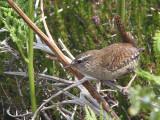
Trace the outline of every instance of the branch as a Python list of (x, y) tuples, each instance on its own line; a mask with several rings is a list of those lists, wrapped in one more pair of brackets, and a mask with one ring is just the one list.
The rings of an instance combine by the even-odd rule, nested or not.
[(14, 115), (10, 113), (10, 107), (9, 107), (6, 112), (7, 112), (8, 115), (13, 118), (20, 118), (28, 116), (31, 116), (32, 114), (32, 112), (28, 112), (28, 110), (26, 113), (17, 115)]
[(66, 52), (66, 53), (69, 57), (70, 59), (74, 60), (75, 58), (74, 57), (67, 48), (64, 44), (60, 38), (59, 37), (58, 42), (62, 49), (62, 51)]
[[(35, 74), (38, 78), (43, 79), (48, 79), (46, 80), (50, 81), (54, 82), (52, 81), (58, 82), (58, 81), (63, 83), (70, 84), (74, 83), (75, 82), (64, 79), (54, 76), (47, 75), (45, 74), (44, 74), (39, 73)], [(4, 74), (13, 75), (17, 76), (28, 77), (27, 73), (25, 72), (17, 72), (11, 71), (8, 71), (4, 72)]]
[(54, 98), (58, 96), (68, 90), (81, 84), (85, 82), (87, 79), (83, 78), (85, 79), (82, 78), (82, 80), (75, 82), (77, 83), (72, 84), (58, 92), (52, 95), (51, 97), (46, 100), (44, 100), (46, 101), (42, 103), (35, 112), (32, 118), (32, 120), (35, 120), (38, 113), (42, 108), (42, 107), (52, 100)]

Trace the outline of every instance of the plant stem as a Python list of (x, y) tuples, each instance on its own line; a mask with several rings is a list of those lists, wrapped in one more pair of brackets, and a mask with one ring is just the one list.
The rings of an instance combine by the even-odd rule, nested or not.
[[(34, 74), (33, 59), (33, 42), (34, 36), (33, 32), (31, 28), (29, 28), (29, 33), (28, 31), (29, 35), (28, 46), (28, 52), (27, 50), (28, 54), (28, 60), (29, 58), (28, 67), (28, 71), (29, 81), (30, 93), (31, 103), (32, 111), (33, 113), (36, 109), (36, 102), (35, 89), (34, 80), (35, 82), (34, 78)], [(33, 0), (29, 0), (29, 16), (32, 21), (34, 18), (34, 8), (33, 4), (34, 2)]]
[(122, 22), (124, 23), (125, 21), (125, 0), (120, 0), (119, 3), (119, 14), (121, 17)]

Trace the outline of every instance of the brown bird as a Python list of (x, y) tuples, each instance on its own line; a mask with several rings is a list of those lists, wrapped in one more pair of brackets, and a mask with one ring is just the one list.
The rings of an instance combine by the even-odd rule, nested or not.
[(134, 71), (138, 64), (139, 57), (140, 53), (143, 49), (139, 49), (135, 47), (131, 44), (127, 43), (114, 43), (116, 44), (109, 45), (109, 46), (99, 50), (91, 50), (86, 52), (79, 55), (74, 59), (70, 65), (70, 67), (73, 67), (81, 73), (86, 76), (97, 79), (98, 80), (103, 80), (109, 87), (116, 88), (125, 95), (129, 94), (128, 93), (128, 89), (131, 85), (133, 81), (133, 79), (129, 82), (127, 86), (123, 87), (119, 86), (112, 82), (111, 81), (116, 79), (121, 76), (127, 73), (132, 72)]
[[(116, 17), (117, 26), (121, 36), (123, 40), (123, 43), (118, 43), (112, 44), (106, 47), (99, 50), (91, 50), (81, 54), (76, 57), (75, 60), (73, 60), (70, 66), (75, 68), (76, 69), (81, 73), (84, 75), (86, 75), (95, 78), (99, 80), (104, 80), (104, 81), (108, 80), (112, 80), (116, 79), (121, 76), (127, 73), (132, 72), (134, 71), (138, 64), (138, 61), (140, 53), (143, 49), (139, 48), (137, 48), (133, 38), (130, 36), (126, 36), (128, 35), (127, 32), (124, 31), (124, 28), (121, 23), (119, 19), (119, 17)], [(123, 38), (124, 36), (124, 40)]]
[(112, 80), (117, 78), (127, 73), (134, 71), (138, 64), (138, 60), (141, 49), (139, 49), (135, 47), (128, 43), (115, 43), (105, 48), (98, 50), (91, 50), (81, 54), (76, 57), (75, 60), (72, 61), (71, 66), (75, 68), (81, 73), (95, 78), (99, 80)]

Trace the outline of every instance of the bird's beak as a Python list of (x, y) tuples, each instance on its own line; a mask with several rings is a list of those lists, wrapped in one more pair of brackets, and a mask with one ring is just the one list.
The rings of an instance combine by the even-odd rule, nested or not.
[(75, 63), (73, 60), (71, 63), (63, 67), (66, 69), (72, 67)]
[(69, 64), (63, 67), (66, 69), (69, 68), (73, 65)]

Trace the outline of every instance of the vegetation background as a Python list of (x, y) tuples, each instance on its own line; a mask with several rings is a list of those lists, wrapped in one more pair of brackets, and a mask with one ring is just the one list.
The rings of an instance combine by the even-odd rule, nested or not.
[[(119, 42), (121, 41), (113, 21), (113, 17), (116, 15), (120, 15), (127, 31), (130, 31), (136, 39), (139, 47), (145, 48), (145, 51), (141, 55), (139, 68), (136, 79), (133, 84), (128, 97), (122, 95), (121, 93), (117, 92), (107, 93), (111, 95), (111, 98), (119, 102), (119, 104), (114, 109), (121, 119), (124, 120), (130, 119), (137, 120), (143, 119), (144, 120), (160, 120), (160, 0), (44, 0), (44, 8), (45, 16), (47, 16), (46, 20), (50, 31), (54, 39), (58, 44), (58, 39), (61, 39), (74, 56), (75, 56), (85, 51), (93, 49), (99, 49), (113, 43)], [(29, 101), (31, 97), (29, 90), (31, 89), (28, 78), (3, 74), (7, 71), (12, 71), (27, 72), (29, 67), (26, 62), (30, 55), (28, 51), (29, 41), (32, 36), (28, 27), (23, 21), (9, 6), (5, 0), (0, 0), (0, 42), (1, 40), (0, 49), (1, 49), (0, 60), (0, 118), (3, 120), (9, 120), (12, 118), (7, 115), (6, 111), (10, 106), (11, 113), (15, 114), (16, 109), (18, 113), (22, 113), (26, 110), (31, 110), (31, 105), (35, 105)], [(68, 72), (64, 71), (58, 63), (47, 58), (44, 52), (36, 49), (34, 52), (34, 57), (33, 64), (35, 73), (43, 73), (71, 80), (74, 78)], [(35, 94), (38, 107), (47, 97), (54, 93), (54, 87), (51, 82), (40, 80), (36, 77), (36, 90)], [(42, 24), (40, 6), (35, 9), (35, 1), (32, 1), (32, 9), (28, 7), (31, 6), (29, 2), (25, 0), (14, 0), (26, 13), (34, 18), (35, 23), (44, 31), (44, 28)], [(57, 120), (61, 119), (65, 119), (57, 109), (47, 110), (47, 113), (51, 119)], [(76, 120), (85, 119), (85, 114), (87, 114), (82, 107), (78, 107), (75, 117)], [(131, 78), (129, 75), (118, 80), (119, 85), (126, 85)], [(74, 95), (79, 96), (79, 90), (75, 88), (70, 91)], [(62, 95), (54, 100), (56, 101), (62, 101), (66, 97)], [(71, 109), (73, 105), (67, 105), (65, 109)], [(4, 40), (7, 40), (8, 48), (4, 44)], [(34, 15), (29, 13), (30, 10), (34, 10)], [(36, 41), (37, 37), (34, 37), (34, 41)]]

